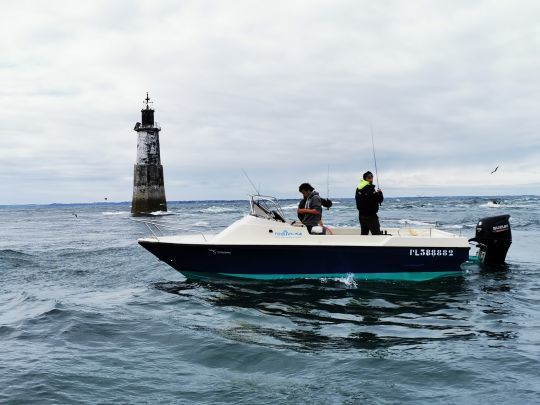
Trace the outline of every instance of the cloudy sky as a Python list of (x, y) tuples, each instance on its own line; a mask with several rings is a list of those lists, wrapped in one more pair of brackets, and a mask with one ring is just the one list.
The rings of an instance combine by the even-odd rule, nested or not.
[(168, 200), (217, 199), (242, 199), (253, 190), (242, 172), (243, 168), (263, 194), (298, 198), (297, 185), (308, 180), (325, 195), (328, 187), (332, 197), (351, 197), (362, 172), (374, 169), (371, 130), (372, 126), (380, 185), (387, 196), (540, 194), (540, 1), (291, 1), (35, 1), (17, 1), (3, 8), (0, 41), (0, 204), (112, 201), (131, 201), (136, 145), (135, 122), (140, 121), (141, 104), (148, 90), (162, 129), (160, 137)]

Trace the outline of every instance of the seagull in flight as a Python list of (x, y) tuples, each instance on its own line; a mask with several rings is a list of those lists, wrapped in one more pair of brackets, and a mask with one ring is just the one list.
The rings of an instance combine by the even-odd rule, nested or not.
[(497, 170), (499, 166), (497, 166), (492, 172), (491, 170), (491, 174), (495, 173)]

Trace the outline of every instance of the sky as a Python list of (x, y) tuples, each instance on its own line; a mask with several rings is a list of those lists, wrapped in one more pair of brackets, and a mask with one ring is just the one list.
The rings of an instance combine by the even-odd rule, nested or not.
[(137, 136), (133, 125), (140, 120), (144, 97), (149, 93), (160, 130), (161, 155), (167, 200), (245, 199), (253, 190), (245, 171), (260, 193), (281, 198), (299, 198), (298, 184), (309, 181), (324, 197), (352, 197), (363, 171), (376, 169), (376, 181), (387, 197), (414, 196), (540, 194), (540, 77), (540, 1), (419, 1), (312, 0), (234, 1), (18, 1), (2, 8), (3, 22), (0, 26), (0, 204), (64, 203), (131, 200)]

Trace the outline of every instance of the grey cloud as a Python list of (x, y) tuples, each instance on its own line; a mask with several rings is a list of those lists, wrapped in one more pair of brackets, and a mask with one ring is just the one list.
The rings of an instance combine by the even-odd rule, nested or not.
[[(21, 202), (87, 201), (109, 189), (116, 200), (130, 200), (136, 137), (131, 127), (138, 119), (146, 90), (155, 101), (156, 119), (162, 124), (161, 143), (168, 199), (242, 198), (251, 188), (239, 169), (244, 168), (269, 192), (295, 198), (298, 184), (306, 180), (324, 186), (329, 165), (335, 196), (350, 196), (361, 172), (373, 166), (370, 123), (373, 127), (380, 173), (388, 195), (414, 195), (429, 192), (441, 194), (470, 189), (470, 193), (492, 192), (504, 184), (516, 193), (538, 191), (540, 175), (536, 167), (540, 157), (537, 110), (540, 85), (535, 78), (540, 62), (537, 52), (540, 36), (535, 17), (540, 9), (536, 2), (337, 2), (274, 2), (270, 3), (201, 1), (148, 3), (150, 2), (92, 2), (80, 7), (66, 1), (43, 5), (18, 3), (9, 9), (4, 30), (10, 32), (11, 41), (0, 45), (4, 59), (0, 68), (3, 120), (0, 132), (1, 203)], [(33, 196), (29, 190), (38, 184), (41, 172), (43, 188)], [(495, 180), (488, 168), (500, 164), (502, 169)]]

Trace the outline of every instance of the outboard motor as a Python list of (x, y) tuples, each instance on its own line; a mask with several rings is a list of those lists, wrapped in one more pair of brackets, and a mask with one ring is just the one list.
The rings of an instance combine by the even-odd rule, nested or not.
[(499, 215), (501, 216), (488, 217), (480, 219), (476, 227), (476, 236), (468, 241), (472, 242), (476, 242), (479, 248), (478, 253), (478, 259), (482, 264), (493, 265), (504, 264), (505, 258), (512, 241), (510, 225), (509, 221), (510, 215)]

